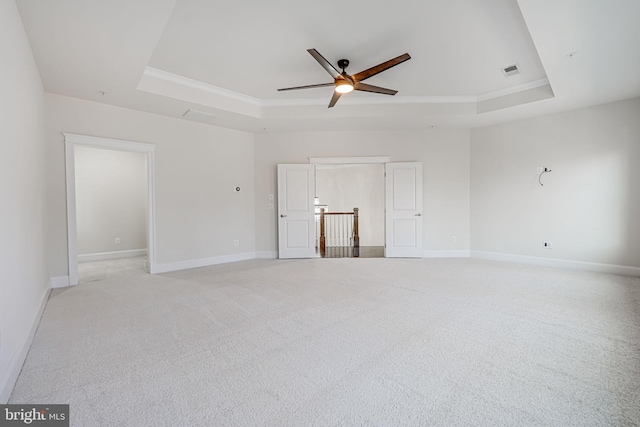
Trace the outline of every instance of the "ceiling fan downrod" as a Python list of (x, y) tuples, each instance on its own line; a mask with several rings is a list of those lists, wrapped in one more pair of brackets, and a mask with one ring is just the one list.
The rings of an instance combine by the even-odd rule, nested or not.
[(349, 60), (347, 59), (339, 59), (337, 65), (338, 63), (339, 68), (343, 69), (342, 70), (342, 74), (344, 75), (347, 75), (345, 70), (349, 65)]

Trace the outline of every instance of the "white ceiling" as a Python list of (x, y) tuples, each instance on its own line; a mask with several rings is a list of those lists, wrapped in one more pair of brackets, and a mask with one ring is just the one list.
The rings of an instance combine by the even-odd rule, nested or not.
[[(640, 0), (364, 0), (311, 2), (302, 0), (241, 1), (181, 0), (16, 0), (47, 92), (56, 93), (181, 118), (188, 109), (214, 114), (211, 119), (196, 114), (194, 120), (253, 132), (276, 131), (364, 129), (420, 129), (434, 127), (476, 127), (574, 108), (640, 96)], [(313, 47), (335, 65), (340, 58), (350, 59), (350, 75), (408, 51), (412, 59), (366, 81), (371, 84), (398, 90), (396, 97), (358, 92), (343, 96), (333, 109), (327, 109), (332, 87), (282, 92), (277, 88), (329, 82), (333, 81), (306, 50)], [(522, 74), (505, 78), (501, 68), (518, 63)]]

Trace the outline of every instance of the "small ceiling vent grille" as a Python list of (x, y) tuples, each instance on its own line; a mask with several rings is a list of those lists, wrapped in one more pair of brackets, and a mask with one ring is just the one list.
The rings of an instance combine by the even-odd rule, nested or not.
[(200, 122), (209, 123), (213, 120), (215, 116), (209, 113), (196, 110), (192, 109), (188, 109), (183, 115), (184, 118), (191, 120)]
[(520, 69), (518, 64), (516, 64), (503, 68), (503, 72), (506, 77), (509, 77), (520, 74)]

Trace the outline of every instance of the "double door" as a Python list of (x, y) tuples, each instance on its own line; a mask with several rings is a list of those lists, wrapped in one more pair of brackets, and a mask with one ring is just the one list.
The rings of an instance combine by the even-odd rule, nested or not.
[[(422, 164), (418, 162), (385, 163), (385, 257), (422, 257)], [(313, 164), (279, 164), (278, 169), (278, 218), (279, 258), (311, 258), (315, 256), (315, 213), (314, 198), (315, 180)]]

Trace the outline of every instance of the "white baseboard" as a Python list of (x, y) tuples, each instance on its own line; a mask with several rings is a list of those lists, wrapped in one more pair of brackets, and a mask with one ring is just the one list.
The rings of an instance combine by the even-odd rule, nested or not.
[(158, 263), (154, 264), (151, 272), (152, 274), (169, 272), (214, 265), (247, 260), (254, 259), (256, 258), (256, 254), (252, 252), (238, 254), (226, 255), (221, 256), (181, 261), (177, 262), (160, 264)]
[(107, 252), (87, 254), (78, 255), (78, 262), (88, 262), (115, 259), (134, 257), (145, 256), (147, 255), (147, 249), (137, 249), (133, 250), (128, 250)]
[(277, 259), (278, 257), (278, 252), (276, 251), (259, 251), (255, 253), (255, 258), (258, 259)]
[(640, 268), (636, 267), (608, 264), (597, 263), (569, 260), (507, 254), (482, 251), (471, 251), (471, 257), (499, 261), (519, 263), (548, 267), (563, 268), (604, 273), (615, 274), (629, 276), (640, 276)]
[(47, 289), (44, 294), (37, 312), (33, 320), (31, 328), (18, 351), (13, 354), (8, 364), (9, 368), (2, 376), (0, 386), (0, 404), (6, 404), (10, 397), (21, 370), (25, 361), (39, 324), (42, 315), (46, 306), (51, 291)]
[(472, 255), (470, 250), (428, 250), (423, 252), (423, 258), (468, 258)]
[(70, 285), (69, 276), (67, 275), (63, 276), (51, 277), (50, 282), (50, 286), (52, 289), (57, 288), (69, 287)]

